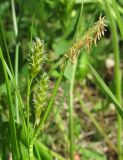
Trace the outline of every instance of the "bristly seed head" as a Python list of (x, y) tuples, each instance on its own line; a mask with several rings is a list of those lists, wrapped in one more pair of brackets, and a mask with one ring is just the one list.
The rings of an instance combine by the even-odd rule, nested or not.
[(37, 124), (40, 118), (40, 114), (41, 116), (42, 111), (45, 111), (47, 106), (48, 95), (49, 83), (49, 79), (47, 73), (44, 72), (42, 76), (41, 75), (39, 79), (37, 79), (37, 83), (33, 93), (33, 99), (35, 111), (36, 122)]
[(28, 56), (28, 59), (30, 63), (29, 62), (30, 66), (29, 64), (30, 73), (32, 78), (35, 78), (40, 71), (41, 71), (41, 67), (44, 63), (46, 55), (45, 52), (45, 48), (44, 41), (42, 41), (38, 38), (35, 38), (35, 41), (32, 42), (31, 47), (30, 46), (31, 55)]
[(83, 37), (84, 38), (82, 38), (75, 42), (74, 43), (70, 49), (69, 50), (67, 54), (65, 54), (66, 57), (70, 59), (72, 63), (73, 63), (76, 58), (78, 55), (81, 48), (84, 48), (88, 50), (89, 52), (91, 48), (91, 47), (93, 44), (93, 42), (96, 47), (97, 43), (97, 40), (100, 40), (103, 35), (104, 37), (104, 32), (107, 30), (105, 29), (107, 25), (106, 26), (107, 21), (106, 21), (105, 17), (101, 17), (100, 15), (99, 19), (100, 20), (96, 22), (93, 27), (88, 30)]
[(32, 80), (36, 80), (36, 83), (34, 87), (33, 88), (33, 103), (35, 110), (35, 121), (37, 125), (40, 120), (40, 116), (42, 113), (42, 112), (46, 110), (47, 106), (48, 97), (49, 81), (48, 75), (43, 69), (43, 64), (45, 63), (46, 55), (44, 41), (42, 41), (38, 38), (35, 38), (35, 41), (32, 42), (30, 50), (31, 52), (30, 56), (29, 54), (28, 57), (29, 63), (30, 73)]

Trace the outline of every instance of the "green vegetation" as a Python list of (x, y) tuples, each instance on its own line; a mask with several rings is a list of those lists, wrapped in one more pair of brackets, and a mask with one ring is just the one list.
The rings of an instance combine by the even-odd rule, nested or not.
[(18, 0), (0, 0), (0, 81), (0, 160), (5, 160), (9, 159), (18, 160), (51, 160), (55, 159), (62, 160), (123, 160), (123, 147), (122, 140), (123, 132), (122, 83), (122, 55), (123, 49), (122, 45), (123, 39), (123, 4), (122, 0), (67, 0), (59, 0), (55, 1), (49, 0), (30, 1)]

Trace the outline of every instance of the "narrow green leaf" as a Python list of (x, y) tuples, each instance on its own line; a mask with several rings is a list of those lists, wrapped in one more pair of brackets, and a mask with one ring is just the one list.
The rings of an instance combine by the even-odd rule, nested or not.
[(92, 64), (88, 64), (92, 72), (96, 78), (99, 83), (102, 87), (112, 100), (115, 104), (116, 109), (122, 118), (123, 120), (123, 108), (122, 107), (114, 95), (109, 88), (102, 79), (96, 71), (91, 65)]
[(120, 13), (118, 9), (118, 7), (116, 1), (117, 0), (113, 0), (112, 3), (116, 16), (116, 17), (120, 31), (122, 39), (123, 39), (123, 23), (122, 19), (120, 15)]
[(14, 110), (12, 98), (10, 85), (7, 72), (4, 59), (1, 47), (0, 48), (0, 57), (2, 64), (5, 78), (7, 91), (8, 97), (9, 106), (9, 110), (10, 122), (9, 120), (10, 126), (11, 141), (12, 149), (13, 158), (14, 160), (18, 159), (18, 147), (17, 142), (16, 129), (14, 119), (14, 112), (13, 108)]

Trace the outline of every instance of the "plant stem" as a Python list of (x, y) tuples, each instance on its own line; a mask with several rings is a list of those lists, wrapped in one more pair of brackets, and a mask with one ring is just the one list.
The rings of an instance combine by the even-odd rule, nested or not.
[[(18, 87), (18, 65), (19, 51), (19, 44), (16, 45), (15, 58), (15, 79), (16, 87)], [(16, 117), (18, 124), (20, 121), (19, 111), (18, 100), (18, 96), (15, 91), (15, 101), (16, 113)]]
[(14, 0), (11, 0), (12, 14), (13, 21), (15, 34), (15, 37), (17, 37), (18, 33), (17, 21), (16, 18), (15, 7)]
[[(115, 83), (116, 97), (120, 104), (121, 104), (121, 77), (120, 64), (119, 57), (119, 53), (118, 38), (116, 26), (115, 21), (112, 14), (109, 1), (105, 0), (104, 3), (105, 1), (105, 5), (107, 13), (107, 14), (110, 20), (110, 24), (112, 36), (112, 41), (114, 49), (114, 53), (115, 67)], [(123, 156), (122, 143), (122, 120), (119, 114), (118, 113), (117, 118), (118, 129), (117, 136), (118, 148), (118, 152), (119, 160), (123, 160)]]
[(30, 126), (29, 125), (29, 111), (30, 101), (30, 97), (31, 89), (30, 91), (31, 88), (32, 78), (31, 81), (28, 74), (28, 79), (27, 92), (27, 136), (28, 148), (29, 146), (29, 140), (30, 136), (29, 131)]
[(0, 20), (0, 24), (2, 36), (4, 44), (6, 51), (9, 64), (10, 69), (13, 76), (14, 76), (14, 73), (11, 61), (8, 47), (7, 48), (7, 44), (5, 36), (5, 32), (2, 22), (1, 18)]
[(98, 74), (91, 64), (88, 63), (88, 65), (91, 71), (97, 80), (100, 85), (110, 98), (113, 102), (115, 105), (115, 107), (122, 119), (123, 119), (123, 109), (121, 105), (118, 101), (116, 97), (109, 88), (103, 80), (103, 78), (102, 80), (99, 74)]
[(118, 11), (118, 6), (116, 0), (113, 0), (112, 3), (116, 16), (117, 22), (119, 26), (119, 28), (121, 35), (123, 41), (123, 28), (122, 25), (123, 27), (123, 22), (121, 17), (120, 14), (119, 9)]
[[(70, 144), (70, 159), (73, 160), (74, 160), (74, 151), (73, 138), (74, 134), (73, 133), (73, 124), (74, 126), (73, 121), (73, 117), (74, 119), (73, 114), (73, 102), (74, 104), (73, 97), (74, 87), (75, 75), (77, 66), (78, 58), (77, 56), (76, 59), (73, 65), (73, 67), (70, 83), (70, 98), (69, 113), (69, 128)], [(84, 1), (82, 0), (81, 5), (79, 17), (77, 25), (75, 34), (73, 39), (73, 43), (76, 39), (77, 41), (78, 35), (79, 27), (81, 23), (82, 14), (83, 10), (83, 3)]]
[(71, 75), (70, 86), (70, 98), (69, 113), (69, 129), (70, 143), (70, 159), (73, 160), (74, 160), (74, 151), (73, 138), (74, 134), (73, 133), (73, 125), (74, 127), (73, 121), (73, 117), (74, 119), (73, 114), (73, 102), (74, 104), (73, 99), (74, 86), (75, 76), (77, 64), (77, 59), (76, 59), (73, 65), (72, 76)]

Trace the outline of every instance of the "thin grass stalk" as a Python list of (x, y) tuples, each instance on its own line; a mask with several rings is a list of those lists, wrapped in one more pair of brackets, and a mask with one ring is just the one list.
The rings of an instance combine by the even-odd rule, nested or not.
[[(73, 125), (74, 120), (73, 122), (74, 115), (73, 117), (74, 112), (73, 111), (74, 102), (73, 98), (74, 100), (73, 96), (74, 98), (73, 92), (74, 94), (74, 89), (75, 75), (77, 67), (78, 57), (79, 56), (77, 56), (75, 61), (73, 65), (73, 67), (72, 74), (70, 82), (70, 98), (69, 113), (69, 128), (70, 144), (70, 159), (73, 160), (74, 160), (74, 144), (73, 146), (74, 142), (73, 144), (74, 139), (74, 135), (73, 131), (74, 123)], [(83, 0), (82, 1), (80, 11), (78, 22), (76, 29), (75, 35), (74, 36), (73, 41), (77, 39), (78, 37), (78, 31), (82, 16), (83, 8)]]
[(46, 121), (50, 113), (53, 106), (54, 100), (58, 90), (58, 88), (62, 79), (66, 65), (66, 63), (64, 63), (62, 67), (61, 71), (55, 86), (50, 100), (46, 111), (37, 128), (34, 132), (33, 136), (30, 142), (29, 151), (30, 160), (33, 160), (34, 159), (33, 154), (33, 145), (34, 145), (37, 138), (40, 132), (42, 131), (44, 124)]
[(2, 36), (5, 47), (7, 54), (7, 56), (8, 60), (10, 69), (13, 76), (14, 76), (14, 73), (11, 61), (9, 54), (10, 56), (9, 51), (7, 46), (6, 37), (5, 39), (5, 34), (4, 27), (3, 27), (1, 19), (0, 18), (0, 23)]
[(102, 88), (107, 94), (115, 105), (115, 107), (122, 119), (123, 119), (123, 109), (121, 105), (118, 101), (116, 97), (109, 88), (100, 76), (96, 71), (91, 64), (88, 63), (88, 65), (91, 71), (97, 80), (99, 84), (100, 84)]
[[(18, 65), (19, 51), (19, 45), (21, 44), (17, 44), (16, 46), (15, 57), (15, 81), (17, 88), (18, 86)], [(18, 96), (15, 91), (15, 100), (16, 114), (16, 119), (19, 124), (20, 122), (19, 109), (18, 98)]]
[(8, 95), (9, 107), (9, 111), (10, 121), (9, 119), (10, 126), (11, 142), (12, 155), (14, 160), (15, 160), (19, 159), (18, 152), (19, 151), (18, 146), (16, 131), (16, 129), (14, 119), (14, 108), (12, 100), (11, 91), (10, 84), (7, 73), (4, 61), (3, 52), (2, 54), (2, 50), (0, 47), (0, 56), (3, 68), (5, 78), (7, 91)]
[(119, 27), (119, 28), (121, 35), (123, 41), (123, 23), (122, 19), (120, 15), (120, 12), (119, 12), (116, 0), (113, 0), (112, 3), (116, 16)]
[(73, 108), (74, 105), (72, 104), (74, 103), (73, 99), (74, 95), (73, 97), (74, 87), (75, 76), (77, 65), (77, 59), (76, 59), (73, 65), (72, 76), (71, 75), (70, 86), (70, 99), (69, 114), (69, 129), (70, 143), (70, 159), (73, 160), (74, 160), (74, 147), (73, 143), (74, 145), (73, 141), (74, 137), (73, 131), (74, 123), (73, 125), (74, 120), (73, 117), (74, 119), (73, 113), (74, 115)]
[(15, 37), (17, 37), (18, 33), (17, 21), (16, 18), (15, 5), (14, 0), (11, 0), (11, 5), (12, 11), (13, 25), (14, 25)]
[(31, 81), (28, 74), (28, 79), (27, 92), (27, 138), (28, 146), (29, 148), (29, 144), (30, 132), (30, 128), (29, 117), (29, 113), (30, 109), (29, 111), (30, 101), (30, 97), (31, 89), (30, 91), (31, 87), (32, 79)]
[[(106, 12), (108, 16), (110, 21), (110, 25), (112, 36), (112, 40), (114, 52), (115, 68), (115, 83), (116, 97), (120, 104), (121, 104), (121, 95), (122, 97), (121, 88), (122, 88), (121, 85), (121, 77), (120, 64), (119, 57), (120, 59), (119, 53), (118, 38), (117, 32), (116, 25), (113, 15), (112, 15), (109, 1), (105, 0), (104, 3), (105, 3), (106, 11)], [(119, 160), (123, 160), (123, 156), (122, 143), (122, 120), (119, 114), (117, 116), (117, 124), (118, 128), (117, 131), (117, 135), (118, 151), (118, 158)]]
[[(30, 129), (29, 131), (30, 127), (29, 116), (30, 109), (29, 111), (30, 105), (30, 99), (31, 89), (30, 91), (32, 82), (33, 79), (30, 80), (29, 74), (28, 73), (28, 77), (27, 90), (27, 109), (26, 107), (27, 114), (26, 112), (27, 118), (27, 138), (28, 148), (29, 146), (30, 133), (29, 135), (30, 131)], [(32, 23), (30, 29), (31, 30), (30, 39), (30, 44), (32, 42), (32, 38), (33, 34), (32, 36), (33, 26), (34, 20), (34, 16), (33, 14)]]
[(29, 146), (29, 136), (30, 138), (29, 133), (29, 108), (30, 94), (30, 79), (28, 74), (28, 78), (27, 89), (27, 135), (28, 139), (27, 137), (28, 148)]
[(30, 44), (32, 41), (33, 36), (33, 32), (34, 20), (34, 15), (33, 13), (32, 21), (30, 29), (31, 33), (30, 31), (31, 34), (30, 35)]

